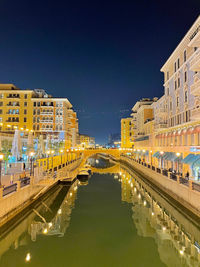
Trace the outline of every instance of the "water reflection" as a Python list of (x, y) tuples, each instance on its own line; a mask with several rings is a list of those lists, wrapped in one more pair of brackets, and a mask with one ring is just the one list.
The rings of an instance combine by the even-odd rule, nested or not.
[[(37, 237), (40, 235), (45, 235), (50, 236), (54, 235), (58, 237), (63, 237), (67, 230), (69, 226), (70, 222), (72, 209), (74, 208), (78, 188), (81, 184), (77, 179), (71, 187), (67, 186), (58, 186), (56, 190), (46, 200), (42, 201), (39, 207), (35, 209), (32, 209), (31, 213), (28, 214), (24, 220), (20, 221), (16, 226), (1, 237), (0, 244), (0, 259), (6, 251), (12, 248), (17, 249), (21, 246), (29, 245), (29, 239), (33, 242), (37, 241)], [(31, 260), (31, 254), (29, 251), (25, 256), (25, 261), (28, 262)]]
[(174, 266), (180, 267), (181, 266), (200, 266), (200, 232), (199, 225), (196, 225), (187, 219), (166, 200), (162, 198), (162, 196), (157, 193), (136, 177), (133, 177), (126, 169), (121, 169), (118, 176), (119, 181), (121, 184), (121, 200), (132, 204), (132, 209), (133, 213), (132, 218), (137, 230), (138, 235), (145, 237), (150, 237), (154, 238), (157, 244), (160, 257), (163, 262), (169, 267)]

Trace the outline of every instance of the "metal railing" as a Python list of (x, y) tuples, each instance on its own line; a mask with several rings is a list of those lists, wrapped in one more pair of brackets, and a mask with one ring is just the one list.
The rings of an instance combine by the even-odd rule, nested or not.
[(30, 177), (25, 177), (21, 179), (20, 180), (20, 186), (21, 188), (27, 186), (25, 185), (30, 185)]
[(173, 181), (177, 181), (177, 177), (176, 174), (172, 173), (170, 173), (170, 179), (175, 180)]
[(196, 191), (200, 192), (200, 184), (198, 184), (193, 182), (192, 185), (192, 189)]
[(189, 186), (189, 180), (182, 177), (180, 177), (179, 180), (180, 180), (180, 184), (182, 184), (186, 186)]
[(7, 195), (16, 191), (17, 191), (17, 183), (11, 185), (10, 186), (4, 187), (3, 192), (3, 197)]

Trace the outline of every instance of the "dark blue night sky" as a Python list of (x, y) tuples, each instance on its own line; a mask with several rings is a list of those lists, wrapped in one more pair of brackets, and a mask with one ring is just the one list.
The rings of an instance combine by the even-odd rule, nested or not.
[(163, 90), (163, 76), (160, 72), (161, 67), (200, 13), (200, 0), (164, 1), (160, 0), (156, 1), (145, 0), (135, 1), (62, 1), (2, 0), (0, 4), (1, 15), (0, 20), (0, 83), (14, 83), (21, 88), (44, 88), (51, 94), (58, 97), (67, 97), (73, 105), (78, 114), (80, 125), (80, 132), (94, 136), (99, 143), (106, 142), (109, 134), (120, 131), (120, 118), (130, 115), (130, 110), (136, 101), (142, 97), (162, 96)]

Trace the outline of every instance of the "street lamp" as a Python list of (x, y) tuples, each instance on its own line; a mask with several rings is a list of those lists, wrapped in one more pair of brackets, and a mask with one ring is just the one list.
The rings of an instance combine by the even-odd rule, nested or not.
[(162, 151), (160, 151), (161, 159), (161, 169), (163, 169), (163, 156), (164, 152)]
[(177, 152), (176, 155), (178, 158), (177, 165), (178, 163), (178, 174), (179, 172), (179, 158), (181, 154), (182, 153)]
[(31, 169), (30, 175), (34, 174), (33, 173), (33, 162), (34, 152), (30, 152), (29, 155), (30, 157)]
[(62, 164), (62, 157), (63, 149), (60, 150), (61, 156), (61, 166)]
[(0, 186), (2, 186), (1, 177), (1, 167), (4, 156), (3, 154), (0, 154)]

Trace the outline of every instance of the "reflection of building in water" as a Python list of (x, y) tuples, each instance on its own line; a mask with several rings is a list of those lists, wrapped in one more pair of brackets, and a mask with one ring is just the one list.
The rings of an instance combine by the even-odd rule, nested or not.
[[(143, 182), (136, 178), (134, 184), (132, 178), (128, 172), (122, 169), (119, 181), (122, 183), (122, 201), (126, 201), (130, 203), (130, 197), (132, 202), (133, 220), (137, 229), (138, 235), (145, 237), (150, 237), (154, 238), (157, 244), (159, 253), (161, 259), (167, 266), (171, 267), (190, 266), (188, 267), (200, 266), (200, 231), (199, 227), (190, 221), (181, 213), (176, 209), (160, 195), (154, 191)], [(130, 183), (127, 182), (127, 176)]]
[(131, 189), (132, 189), (130, 185), (132, 183), (132, 179), (130, 175), (131, 174), (125, 173), (127, 174), (123, 174), (121, 178), (121, 197), (122, 201), (124, 201), (130, 203), (132, 202), (132, 198)]
[(74, 206), (75, 201), (79, 182), (78, 181), (78, 180), (74, 182), (74, 183), (70, 188), (62, 203), (56, 213), (54, 217), (49, 220), (41, 215), (42, 214), (38, 214), (37, 220), (34, 220), (31, 225), (30, 232), (32, 241), (36, 241), (37, 234), (38, 235), (42, 234), (49, 235), (57, 235), (60, 237), (64, 236), (65, 233), (69, 225), (71, 217), (71, 212)]

